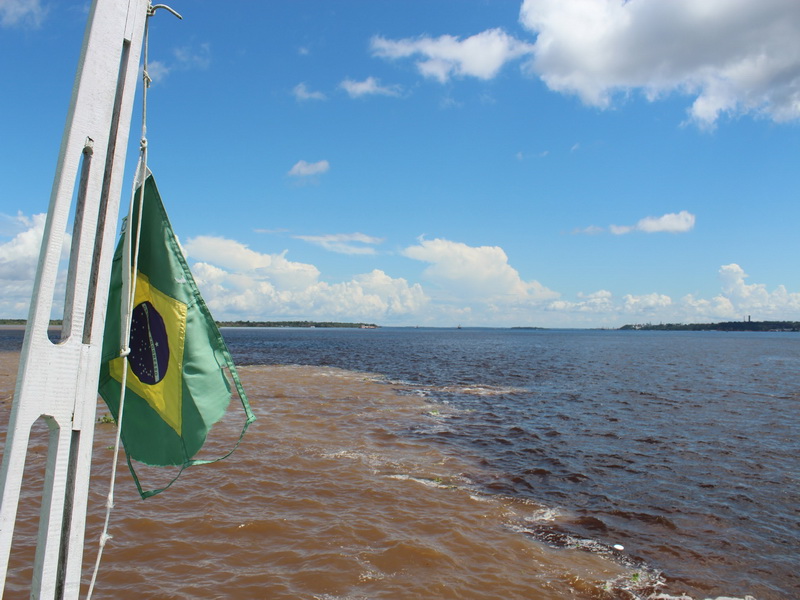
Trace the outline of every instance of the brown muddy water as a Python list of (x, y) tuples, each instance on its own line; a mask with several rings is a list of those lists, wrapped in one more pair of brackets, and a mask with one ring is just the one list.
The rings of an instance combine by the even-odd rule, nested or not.
[[(94, 598), (329, 598), (626, 598), (622, 589), (633, 587), (640, 573), (602, 554), (551, 548), (519, 532), (519, 526), (550, 518), (546, 507), (500, 495), (483, 495), (471, 489), (463, 474), (477, 467), (433, 445), (400, 437), (395, 432), (421, 419), (433, 419), (439, 409), (418, 397), (398, 394), (394, 388), (362, 374), (330, 368), (295, 366), (252, 366), (240, 370), (258, 421), (252, 425), (244, 443), (229, 459), (213, 465), (190, 468), (169, 491), (142, 502), (121, 458), (110, 539), (104, 554)], [(34, 432), (5, 598), (23, 598), (28, 596), (46, 438), (44, 425)], [(85, 558), (85, 585), (91, 576), (107, 493), (114, 434), (113, 424), (97, 426)], [(12, 394), (16, 356), (3, 353), (0, 376), (4, 427)], [(234, 437), (240, 424), (228, 418), (221, 428)], [(97, 415), (107, 414), (101, 404)]]

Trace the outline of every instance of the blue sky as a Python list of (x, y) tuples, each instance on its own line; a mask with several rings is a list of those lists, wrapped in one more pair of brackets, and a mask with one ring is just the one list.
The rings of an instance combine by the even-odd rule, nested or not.
[[(237, 1), (171, 0), (182, 21), (161, 10), (151, 23), (148, 111), (149, 163), (203, 295), (217, 319), (369, 321), (384, 325), (614, 327), (628, 323), (800, 319), (800, 4), (795, 0), (525, 0)], [(88, 11), (88, 3), (40, 0), (0, 0), (0, 76), (3, 80), (0, 215), (0, 317), (25, 317), (27, 312), (43, 223)], [(127, 180), (132, 179), (139, 137), (136, 106)]]

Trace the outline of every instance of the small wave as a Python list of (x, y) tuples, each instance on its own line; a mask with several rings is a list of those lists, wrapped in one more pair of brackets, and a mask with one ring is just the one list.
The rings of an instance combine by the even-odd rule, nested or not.
[(370, 457), (364, 453), (352, 450), (342, 450), (334, 452), (323, 452), (318, 455), (322, 458), (345, 458), (353, 460), (361, 460), (374, 458), (375, 457)]
[(505, 386), (478, 385), (450, 385), (434, 388), (440, 391), (451, 394), (456, 394), (482, 396), (497, 396), (504, 395), (528, 393), (530, 391), (524, 388)]
[(429, 385), (419, 384), (407, 381), (399, 380), (388, 381), (387, 382), (406, 388), (406, 393), (410, 393), (426, 397), (440, 394), (488, 397), (496, 396), (520, 394), (527, 394), (531, 392), (526, 388), (511, 386), (498, 386), (486, 384), (469, 384)]
[(454, 385), (452, 386), (443, 386), (441, 390), (450, 394), (465, 394), (469, 396), (502, 396), (510, 394), (527, 394), (528, 390), (524, 388), (502, 386), (484, 385)]
[(391, 474), (386, 476), (386, 478), (403, 481), (412, 481), (430, 487), (442, 489), (454, 489), (462, 487), (461, 482), (455, 483), (456, 480), (448, 478), (447, 479), (438, 477), (432, 478), (419, 477), (406, 474)]
[[(581, 551), (606, 557), (629, 571), (628, 573), (607, 581), (603, 588), (607, 592), (623, 592), (627, 598), (654, 600), (658, 589), (666, 584), (661, 572), (650, 567), (646, 564), (629, 556), (623, 552), (623, 547), (619, 545), (612, 545), (593, 539), (573, 535), (559, 530), (555, 527), (533, 523), (527, 525), (518, 522), (506, 524), (510, 530), (527, 535), (551, 547), (569, 550)], [(674, 597), (664, 596), (664, 600), (695, 600), (690, 597)], [(555, 521), (563, 515), (553, 510), (551, 521)], [(750, 600), (746, 598), (728, 600)]]
[(562, 516), (562, 512), (556, 508), (542, 508), (535, 511), (530, 515), (524, 518), (527, 522), (552, 522)]

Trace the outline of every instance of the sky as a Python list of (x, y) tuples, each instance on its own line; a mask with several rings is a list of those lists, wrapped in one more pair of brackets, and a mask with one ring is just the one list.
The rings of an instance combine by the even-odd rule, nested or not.
[[(616, 327), (632, 323), (800, 320), (800, 3), (796, 0), (343, 0), (226, 1), (170, 0), (182, 21), (162, 10), (151, 20), (147, 132), (150, 168), (199, 287), (216, 319), (349, 321), (404, 326), (460, 326)], [(0, 318), (26, 318), (58, 153), (90, 4), (65, 0), (0, 0), (0, 174)], [(136, 100), (122, 205), (127, 207), (140, 136), (140, 106)]]

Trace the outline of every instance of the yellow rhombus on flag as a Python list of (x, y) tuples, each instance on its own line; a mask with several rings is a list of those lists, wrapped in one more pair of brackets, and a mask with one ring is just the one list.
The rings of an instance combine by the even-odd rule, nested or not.
[[(224, 414), (231, 398), (231, 387), (225, 372), (227, 370), (236, 387), (246, 417), (239, 441), (250, 423), (255, 420), (228, 349), (199, 292), (172, 230), (152, 174), (145, 179), (134, 299), (129, 344), (121, 342), (123, 267), (132, 272), (133, 265), (124, 266), (124, 237), (136, 233), (138, 208), (143, 196), (136, 190), (132, 222), (128, 223), (114, 256), (104, 337), (99, 391), (118, 423), (124, 359), (120, 355), (121, 348), (129, 345), (125, 398), (121, 435), (132, 474), (141, 495), (146, 497), (164, 490), (143, 491), (130, 460), (156, 466), (177, 465), (183, 467), (214, 461), (195, 459), (210, 429)], [(138, 251), (134, 246), (132, 256)]]
[[(182, 414), (182, 361), (186, 328), (187, 305), (166, 295), (150, 284), (148, 277), (140, 272), (137, 276), (131, 332), (131, 341), (138, 344), (138, 348), (133, 348), (127, 362), (128, 370), (127, 387), (146, 401), (177, 434), (181, 436)], [(110, 361), (109, 370), (111, 377), (121, 384), (124, 359), (119, 357)]]

